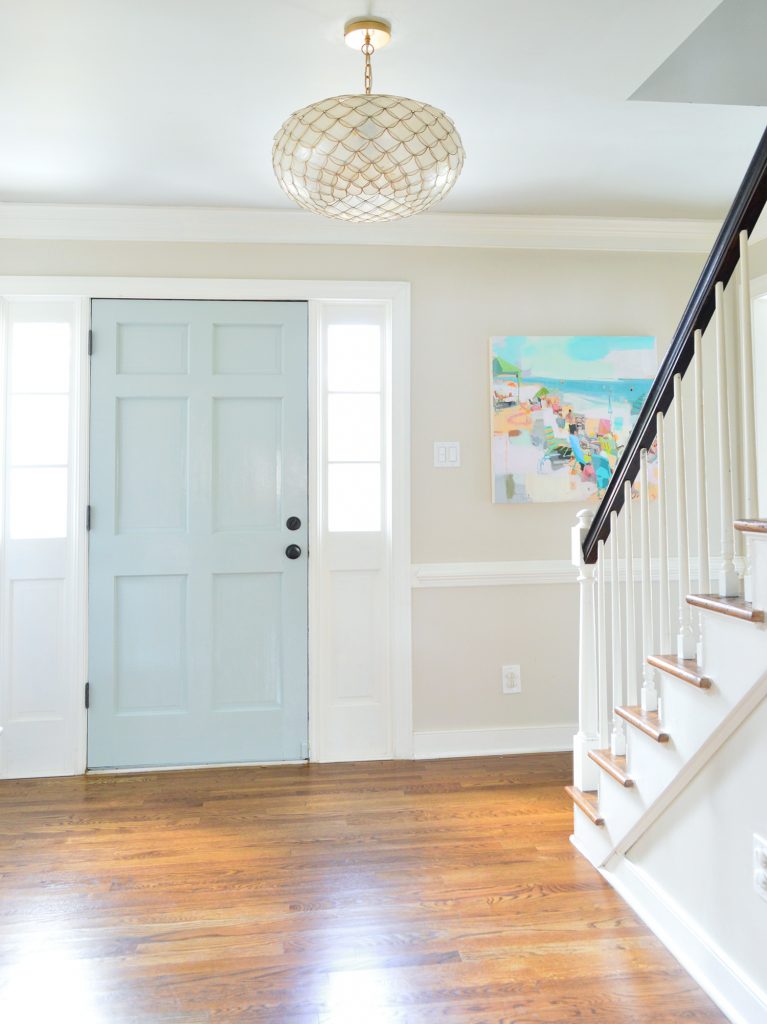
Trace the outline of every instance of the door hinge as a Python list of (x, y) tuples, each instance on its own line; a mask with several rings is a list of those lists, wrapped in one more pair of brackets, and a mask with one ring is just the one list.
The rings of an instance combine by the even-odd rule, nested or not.
[(88, 355), (92, 357), (93, 351), (93, 333), (92, 329), (89, 329), (88, 334)]
[(85, 709), (89, 709), (90, 703), (90, 683), (86, 681), (84, 689), (84, 703)]
[(92, 515), (91, 506), (89, 503), (86, 507), (85, 525), (86, 531), (91, 531), (91, 521)]

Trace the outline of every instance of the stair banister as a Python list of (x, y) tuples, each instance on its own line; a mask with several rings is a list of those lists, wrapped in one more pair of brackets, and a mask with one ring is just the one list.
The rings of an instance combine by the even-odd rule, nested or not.
[(620, 512), (624, 502), (626, 482), (632, 483), (638, 476), (641, 450), (650, 448), (655, 437), (657, 415), (667, 411), (673, 400), (674, 376), (678, 373), (683, 375), (693, 358), (695, 330), (705, 331), (715, 311), (715, 287), (718, 282), (723, 286), (728, 283), (740, 259), (742, 233), (749, 237), (767, 201), (767, 130), (761, 138), (744, 178), (703, 269), (629, 439), (610, 480), (584, 541), (583, 548), (585, 563), (592, 564), (596, 561), (598, 540), (609, 537), (611, 511)]

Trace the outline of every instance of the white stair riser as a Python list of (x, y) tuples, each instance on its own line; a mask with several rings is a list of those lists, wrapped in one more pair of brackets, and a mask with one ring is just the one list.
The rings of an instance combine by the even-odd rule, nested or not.
[(605, 820), (605, 827), (614, 845), (618, 842), (648, 806), (646, 795), (642, 788), (636, 785), (626, 788), (603, 772), (599, 790), (599, 809)]
[(720, 613), (701, 610), (703, 644), (704, 670), (730, 704), (735, 703), (764, 673), (767, 662), (767, 630), (763, 624), (744, 621)]
[(750, 545), (751, 559), (752, 593), (751, 601), (754, 607), (763, 610), (767, 609), (767, 534), (747, 534), (745, 536), (745, 543)]
[(661, 744), (634, 727), (628, 726), (628, 760), (629, 772), (641, 794), (645, 803), (650, 804), (673, 778), (681, 766), (683, 761), (673, 741)]

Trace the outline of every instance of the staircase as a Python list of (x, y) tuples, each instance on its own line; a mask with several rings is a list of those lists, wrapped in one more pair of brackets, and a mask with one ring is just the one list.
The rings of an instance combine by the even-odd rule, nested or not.
[[(653, 878), (631, 873), (630, 853), (654, 828), (725, 746), (737, 742), (737, 732), (767, 697), (767, 521), (757, 518), (757, 470), (748, 238), (767, 201), (767, 136), (765, 132), (628, 442), (597, 511), (582, 510), (573, 531), (573, 561), (580, 571), (579, 731), (574, 740), (574, 784), (566, 788), (574, 807), (573, 844), (632, 902), (653, 928), (664, 911), (642, 913), (657, 895), (632, 900), (632, 891), (654, 892)], [(712, 982), (728, 952), (719, 951), (698, 977), (696, 960), (685, 964), (734, 1020), (767, 1022), (766, 976), (745, 983), (734, 1002), (721, 992), (732, 984), (729, 973)], [(684, 963), (685, 958), (659, 924), (655, 929)], [(764, 907), (764, 946), (767, 950), (767, 911)]]

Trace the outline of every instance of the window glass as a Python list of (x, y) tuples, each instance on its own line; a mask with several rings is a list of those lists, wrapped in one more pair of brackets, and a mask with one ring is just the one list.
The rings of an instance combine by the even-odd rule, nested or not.
[(371, 462), (380, 460), (380, 443), (381, 439), (380, 418), (380, 396), (376, 394), (329, 394), (328, 399), (328, 457), (330, 462)]
[(374, 532), (381, 530), (381, 466), (377, 463), (337, 463), (328, 465), (328, 529), (332, 532)]
[(37, 465), (58, 466), (66, 465), (68, 460), (68, 424), (69, 404), (68, 395), (17, 395), (12, 398), (11, 404), (9, 430), (10, 460), (12, 466), (33, 466)]
[(11, 539), (29, 539), (62, 538), (67, 536), (67, 468), (14, 468), (10, 471), (9, 488), (9, 531)]
[(356, 392), (376, 392), (380, 390), (381, 380), (381, 337), (381, 331), (379, 325), (354, 325), (338, 324), (328, 326), (327, 337), (327, 386), (329, 391)]
[(68, 323), (15, 323), (11, 330), (10, 387), (11, 393), (67, 393), (69, 388), (71, 329)]

